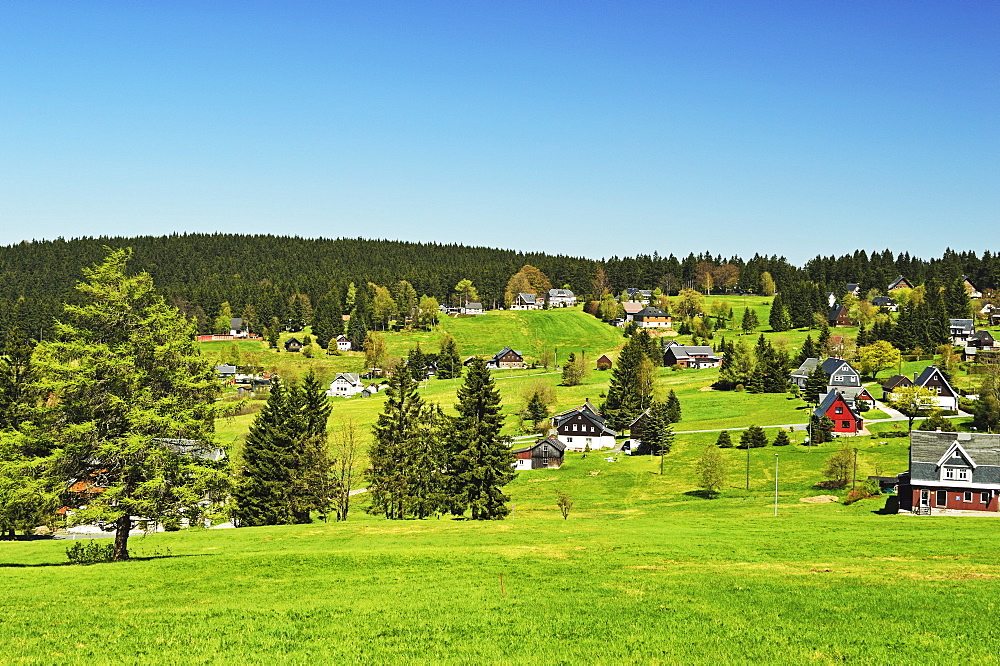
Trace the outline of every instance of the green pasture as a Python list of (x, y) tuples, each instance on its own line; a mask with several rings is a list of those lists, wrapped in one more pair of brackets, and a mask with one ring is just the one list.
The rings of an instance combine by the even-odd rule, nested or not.
[[(840, 443), (750, 450), (750, 491), (746, 491), (746, 451), (723, 450), (729, 470), (721, 499), (703, 500), (694, 481), (694, 462), (715, 434), (681, 435), (659, 474), (659, 458), (572, 454), (561, 469), (522, 472), (508, 488), (514, 512), (506, 521), (479, 523), (445, 518), (394, 522), (363, 514), (363, 494), (346, 523), (228, 530), (195, 530), (133, 539), (131, 563), (66, 566), (65, 541), (0, 542), (0, 662), (5, 663), (558, 663), (996, 663), (1000, 532), (992, 518), (881, 516), (885, 497), (849, 505), (803, 503), (801, 499), (832, 492), (815, 486), (824, 461)], [(858, 475), (901, 472), (906, 460), (906, 440), (858, 438)], [(562, 519), (554, 501), (559, 490), (575, 500), (567, 521)], [(780, 466), (778, 516), (773, 515), (775, 452)]]

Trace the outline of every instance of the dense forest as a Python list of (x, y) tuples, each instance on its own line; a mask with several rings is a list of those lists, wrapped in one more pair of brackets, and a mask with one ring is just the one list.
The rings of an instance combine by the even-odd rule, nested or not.
[(812, 281), (818, 290), (842, 293), (846, 282), (860, 283), (862, 290), (883, 289), (899, 274), (918, 285), (934, 277), (943, 283), (967, 274), (980, 289), (995, 289), (1000, 283), (1000, 254), (946, 251), (941, 258), (926, 260), (904, 254), (858, 252), (840, 257), (817, 257), (797, 268), (782, 257), (756, 255), (749, 259), (690, 253), (683, 258), (655, 253), (603, 260), (459, 245), (360, 239), (312, 239), (266, 235), (202, 234), (178, 234), (160, 237), (98, 238), (25, 242), (0, 248), (0, 327), (17, 329), (30, 338), (45, 337), (62, 304), (76, 298), (73, 287), (82, 278), (81, 269), (104, 259), (106, 248), (132, 247), (131, 270), (150, 272), (159, 291), (186, 314), (197, 318), (204, 331), (226, 301), (236, 317), (251, 306), (259, 321), (287, 320), (300, 293), (314, 305), (331, 292), (346, 294), (349, 285), (389, 285), (408, 280), (418, 295), (428, 294), (442, 303), (456, 302), (455, 285), (465, 278), (472, 281), (486, 307), (502, 304), (507, 281), (526, 263), (539, 268), (556, 287), (567, 286), (583, 298), (599, 298), (601, 290), (619, 294), (625, 287), (660, 288), (670, 294), (687, 285), (703, 290), (761, 292), (761, 275), (768, 273), (779, 291)]

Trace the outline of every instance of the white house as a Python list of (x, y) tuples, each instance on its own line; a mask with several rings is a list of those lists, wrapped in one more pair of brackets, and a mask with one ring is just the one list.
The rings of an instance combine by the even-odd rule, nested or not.
[(336, 346), (339, 351), (350, 351), (352, 347), (351, 341), (344, 335), (339, 335), (336, 339)]
[(583, 451), (587, 449), (614, 448), (617, 431), (612, 430), (606, 425), (605, 420), (589, 401), (580, 407), (566, 411), (556, 415), (552, 419), (552, 424), (556, 431), (556, 438), (572, 451)]
[(484, 313), (483, 303), (477, 302), (467, 302), (462, 308), (461, 313), (468, 315), (479, 315)]
[(519, 293), (514, 299), (510, 307), (511, 310), (530, 310), (541, 309), (542, 305), (537, 298), (535, 294), (523, 293)]
[(577, 300), (573, 292), (567, 289), (554, 289), (556, 288), (548, 290), (548, 301), (550, 307), (568, 307), (576, 305)]
[(364, 388), (358, 373), (338, 373), (335, 379), (330, 383), (330, 387), (326, 394), (330, 397), (350, 397), (359, 394)]

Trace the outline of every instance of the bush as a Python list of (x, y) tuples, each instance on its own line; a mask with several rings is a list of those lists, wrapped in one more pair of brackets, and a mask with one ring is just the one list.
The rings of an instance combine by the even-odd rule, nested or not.
[(742, 392), (746, 389), (745, 388), (743, 384), (737, 384), (735, 387), (735, 391), (738, 392)]
[(847, 505), (851, 504), (860, 500), (881, 495), (881, 489), (877, 480), (866, 480), (865, 482), (851, 490), (848, 494), (843, 503)]
[(66, 549), (66, 554), (71, 563), (76, 564), (87, 564), (107, 562), (112, 561), (114, 553), (114, 542), (108, 543), (108, 540), (98, 539), (89, 539), (87, 540), (74, 541), (73, 544)]
[(168, 517), (163, 518), (160, 522), (163, 527), (165, 531), (180, 531), (180, 519), (175, 516)]

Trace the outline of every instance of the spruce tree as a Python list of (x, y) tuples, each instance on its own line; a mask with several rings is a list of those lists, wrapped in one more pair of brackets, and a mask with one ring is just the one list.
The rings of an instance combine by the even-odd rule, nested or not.
[(509, 438), (500, 435), (503, 424), (501, 398), (484, 360), (476, 357), (467, 371), (463, 385), (459, 388), (457, 409), (459, 416), (455, 421), (450, 440), (449, 468), (453, 476), (452, 510), (457, 516), (470, 509), (472, 520), (502, 519), (509, 514), (508, 498), (501, 489), (517, 475), (512, 468), (514, 458), (509, 447)]
[(659, 455), (670, 452), (674, 438), (670, 408), (667, 402), (661, 401), (653, 401), (646, 413), (643, 422), (641, 442), (638, 453), (642, 454)]
[(254, 526), (284, 524), (293, 522), (289, 497), (293, 481), (296, 445), (295, 434), (297, 427), (293, 422), (299, 418), (290, 395), (290, 389), (276, 379), (272, 383), (267, 402), (250, 427), (243, 449), (243, 463), (240, 478), (235, 489), (236, 514), (241, 526)]
[(645, 350), (646, 346), (641, 336), (636, 335), (626, 343), (614, 368), (607, 396), (602, 406), (602, 411), (609, 425), (616, 430), (622, 430), (638, 416), (651, 401), (651, 386), (647, 385), (641, 369), (642, 362), (646, 354)]
[(723, 430), (719, 435), (716, 442), (716, 446), (720, 448), (733, 448), (733, 443), (729, 431)]
[(342, 334), (344, 329), (343, 324), (342, 309), (339, 295), (336, 290), (331, 290), (318, 302), (313, 315), (312, 330), (317, 342), (322, 348), (327, 349), (330, 343), (338, 336)]
[(682, 414), (681, 404), (677, 396), (675, 391), (671, 388), (666, 401), (667, 415), (671, 423), (676, 423), (681, 420)]
[(786, 446), (791, 444), (791, 441), (789, 437), (787, 432), (783, 429), (779, 429), (779, 430), (773, 442), (773, 446)]
[(438, 356), (436, 377), (439, 379), (451, 379), (461, 376), (462, 366), (458, 352), (457, 342), (450, 334), (446, 333), (441, 337), (440, 350)]
[(807, 358), (820, 358), (816, 345), (812, 339), (811, 334), (807, 334), (807, 336), (796, 359), (797, 365), (801, 365)]
[(298, 428), (292, 462), (293, 478), (290, 496), (292, 517), (296, 523), (310, 523), (310, 511), (318, 511), (325, 515), (329, 509), (334, 490), (331, 477), (332, 463), (329, 456), (327, 432), (327, 425), (331, 411), (331, 405), (322, 384), (311, 369), (303, 380), (301, 386), (290, 392)]
[(809, 404), (818, 404), (826, 393), (829, 382), (828, 377), (821, 364), (817, 364), (807, 379), (805, 385), (803, 392), (803, 399)]
[(971, 301), (963, 280), (960, 277), (956, 276), (946, 283), (944, 298), (946, 310), (950, 318), (970, 318), (972, 315), (972, 306)]

